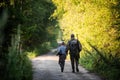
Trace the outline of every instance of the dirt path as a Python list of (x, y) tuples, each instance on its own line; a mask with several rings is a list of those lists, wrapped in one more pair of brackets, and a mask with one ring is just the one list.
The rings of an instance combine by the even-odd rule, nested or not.
[(80, 72), (72, 73), (72, 71), (70, 61), (66, 61), (65, 68), (63, 74), (60, 70), (60, 68), (58, 64), (58, 56), (52, 54), (52, 52), (49, 52), (48, 54), (41, 56), (40, 56), (36, 58), (32, 59), (33, 69), (33, 80), (101, 80), (100, 78), (93, 73), (90, 73), (82, 67), (80, 65), (79, 68)]

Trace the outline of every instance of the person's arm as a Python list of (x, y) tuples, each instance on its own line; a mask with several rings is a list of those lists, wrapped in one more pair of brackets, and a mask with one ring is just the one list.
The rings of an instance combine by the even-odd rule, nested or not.
[(59, 55), (60, 51), (60, 45), (57, 49), (57, 54), (55, 55)]
[(66, 54), (68, 54), (69, 46), (69, 40), (66, 46)]

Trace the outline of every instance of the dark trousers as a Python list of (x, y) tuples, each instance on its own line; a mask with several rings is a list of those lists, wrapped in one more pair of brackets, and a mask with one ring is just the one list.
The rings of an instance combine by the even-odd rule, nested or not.
[(66, 55), (59, 55), (59, 64), (61, 68), (62, 73), (63, 72), (65, 63)]
[(74, 53), (70, 53), (70, 58), (71, 62), (72, 70), (75, 71), (75, 66), (77, 71), (78, 71), (79, 58), (79, 54), (77, 55)]

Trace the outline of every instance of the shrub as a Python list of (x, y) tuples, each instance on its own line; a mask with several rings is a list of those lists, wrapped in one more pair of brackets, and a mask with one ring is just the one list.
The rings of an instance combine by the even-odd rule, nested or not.
[(31, 62), (25, 53), (23, 53), (21, 49), (20, 38), (20, 34), (18, 33), (19, 34), (14, 37), (16, 38), (12, 38), (12, 44), (10, 48), (9, 47), (9, 52), (7, 57), (8, 61), (7, 67), (6, 80), (32, 80), (32, 67)]
[(120, 64), (120, 57), (116, 55), (114, 56), (110, 54), (112, 53), (104, 53), (103, 50), (99, 50), (94, 46), (90, 44), (90, 45), (93, 49), (91, 52), (87, 50), (86, 51), (85, 55), (81, 58), (80, 62), (83, 66), (89, 70), (95, 71), (96, 72), (103, 76), (105, 78), (109, 80), (120, 80), (120, 76), (119, 78), (120, 72), (119, 73), (120, 69), (120, 66), (119, 68)]

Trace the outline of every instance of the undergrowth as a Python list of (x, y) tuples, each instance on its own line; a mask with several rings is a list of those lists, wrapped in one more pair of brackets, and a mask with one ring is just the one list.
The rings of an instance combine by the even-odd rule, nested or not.
[(92, 52), (91, 52), (87, 50), (86, 51), (85, 49), (86, 53), (84, 53), (84, 57), (83, 55), (80, 60), (80, 64), (89, 70), (97, 73), (103, 77), (104, 79), (109, 80), (120, 80), (120, 76), (119, 78), (120, 74), (120, 59), (119, 55), (114, 55), (116, 56), (111, 55), (111, 53), (105, 53), (101, 50), (98, 50), (95, 46), (89, 45), (93, 48)]
[(20, 39), (20, 34), (18, 29), (18, 32), (16, 36), (14, 37), (12, 37), (12, 43), (10, 44), (12, 44), (10, 48), (9, 47), (9, 52), (7, 56), (8, 61), (7, 65), (6, 80), (32, 80), (32, 67), (31, 62), (27, 56), (26, 53), (23, 53), (21, 48)]

